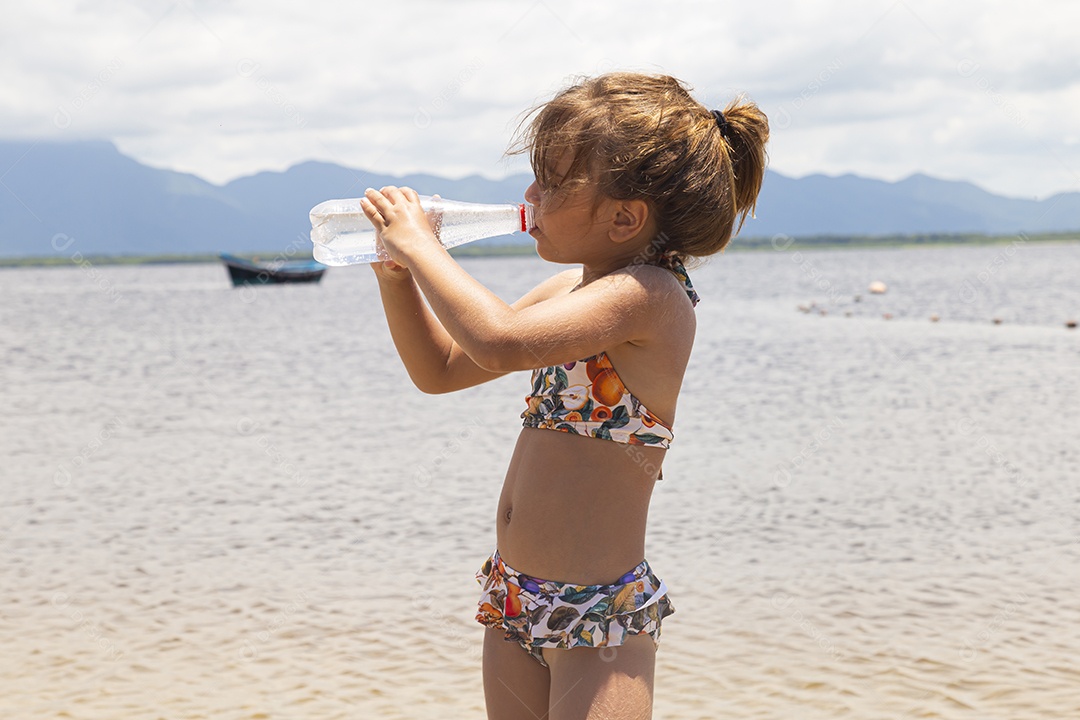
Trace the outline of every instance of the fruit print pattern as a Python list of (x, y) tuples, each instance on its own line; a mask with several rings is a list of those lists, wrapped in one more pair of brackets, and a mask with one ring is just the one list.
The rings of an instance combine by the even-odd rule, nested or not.
[(525, 398), (528, 407), (522, 414), (524, 427), (548, 429), (630, 444), (668, 448), (674, 437), (670, 427), (646, 409), (639, 400), (628, 391), (615, 371), (605, 352), (595, 356), (567, 364), (534, 370), (532, 376), (532, 393)]
[[(483, 590), (475, 619), (482, 624), (503, 630), (505, 639), (517, 642), (544, 666), (542, 648), (604, 647), (621, 645), (629, 635), (648, 634), (658, 645), (661, 619), (676, 612), (660, 582), (645, 561), (610, 585), (578, 585), (542, 580), (522, 574), (506, 565), (496, 550), (475, 575)], [(659, 590), (663, 594), (652, 600)]]
[[(521, 415), (524, 427), (548, 429), (630, 444), (668, 448), (673, 439), (672, 428), (650, 412), (623, 384), (606, 353), (602, 352), (583, 360), (532, 370), (532, 393), (524, 398), (528, 408)], [(660, 263), (680, 279), (692, 303), (696, 305), (699, 299), (683, 266), (673, 254), (662, 256)]]

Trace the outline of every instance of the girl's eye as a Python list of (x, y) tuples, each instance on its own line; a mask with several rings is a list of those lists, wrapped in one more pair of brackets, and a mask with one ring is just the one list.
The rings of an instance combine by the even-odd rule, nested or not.
[[(541, 193), (550, 195), (556, 193), (559, 189), (561, 183), (550, 183), (543, 180), (538, 176), (534, 176), (536, 179), (537, 188)], [(558, 176), (553, 172), (549, 172), (544, 174), (548, 180)]]
[(547, 186), (538, 182), (538, 188), (542, 194), (548, 195), (552, 195), (556, 193), (559, 189), (559, 185)]

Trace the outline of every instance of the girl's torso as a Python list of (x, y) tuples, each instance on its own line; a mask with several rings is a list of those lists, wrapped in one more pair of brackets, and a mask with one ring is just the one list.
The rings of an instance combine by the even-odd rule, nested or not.
[(578, 584), (610, 583), (643, 560), (645, 529), (649, 503), (657, 472), (666, 449), (623, 445), (608, 441), (533, 428), (522, 428), (505, 480), (498, 505), (497, 545), (503, 558), (514, 568), (538, 578)]
[[(497, 520), (497, 543), (501, 555), (513, 568), (539, 578), (581, 584), (597, 584), (612, 582), (644, 559), (644, 541), (649, 502), (666, 450), (660, 447), (639, 445), (527, 426), (520, 433), (499, 500)], [(626, 387), (651, 413), (670, 427), (674, 420), (676, 402), (693, 341), (695, 325), (692, 307), (687, 303), (676, 308), (664, 308), (664, 322), (658, 323), (656, 335), (645, 345), (622, 344), (606, 350), (607, 358)], [(569, 292), (574, 288), (569, 284), (556, 292)]]

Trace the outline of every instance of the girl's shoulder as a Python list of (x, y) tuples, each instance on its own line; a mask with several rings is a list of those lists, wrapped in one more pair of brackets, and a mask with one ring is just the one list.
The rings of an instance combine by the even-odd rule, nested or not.
[(544, 280), (524, 295), (511, 306), (518, 310), (570, 292), (574, 288), (581, 282), (582, 274), (582, 268), (574, 268), (559, 273)]
[(691, 302), (691, 307), (696, 304), (697, 296), (684, 270), (681, 274), (674, 269), (650, 263), (640, 263), (631, 265), (612, 272), (607, 276), (613, 286), (618, 286), (624, 291), (638, 296), (642, 301), (651, 303), (672, 300), (678, 302), (678, 298), (688, 298)]

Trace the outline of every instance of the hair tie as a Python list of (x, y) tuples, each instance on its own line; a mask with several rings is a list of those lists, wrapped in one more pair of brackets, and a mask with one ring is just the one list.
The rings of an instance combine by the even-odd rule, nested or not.
[(721, 110), (712, 110), (711, 113), (715, 120), (721, 134), (724, 139), (729, 139), (729, 134), (730, 126)]

